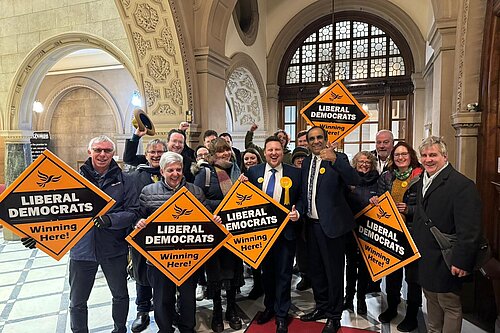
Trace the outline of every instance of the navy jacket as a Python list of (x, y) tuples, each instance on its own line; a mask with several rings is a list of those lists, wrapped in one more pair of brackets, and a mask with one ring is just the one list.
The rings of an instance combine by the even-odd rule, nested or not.
[(91, 228), (70, 251), (70, 258), (75, 260), (94, 261), (120, 256), (128, 253), (128, 244), (125, 239), (131, 226), (137, 221), (139, 209), (138, 192), (133, 180), (130, 176), (122, 171), (116, 162), (112, 160), (109, 170), (101, 180), (98, 173), (93, 169), (90, 157), (80, 168), (80, 172), (84, 177), (102, 190), (115, 200), (115, 204), (106, 214), (110, 219), (112, 224), (110, 228), (100, 229), (96, 227)]
[[(292, 181), (292, 186), (289, 191), (290, 195), (290, 205), (284, 205), (285, 190), (283, 188), (282, 194), (280, 199), (280, 203), (289, 209), (298, 202), (300, 195), (300, 185), (301, 181), (300, 176), (300, 170), (290, 165), (282, 163), (283, 169), (283, 176), (289, 177)], [(256, 165), (252, 167), (247, 171), (246, 175), (251, 183), (263, 191), (262, 186), (263, 184), (258, 182), (258, 178), (264, 177), (264, 175), (266, 164), (262, 163), (263, 164)], [(283, 232), (286, 239), (291, 240), (296, 239), (297, 232), (296, 230), (298, 223), (291, 221), (289, 221)]]
[[(350, 166), (347, 156), (344, 153), (336, 152), (337, 157), (334, 163), (324, 160), (320, 163), (320, 170), (318, 177), (316, 191), (316, 206), (321, 227), (326, 236), (330, 238), (336, 238), (341, 236), (352, 230), (355, 227), (353, 214), (348, 204), (346, 196), (349, 192), (348, 185), (358, 185), (361, 180), (356, 170)], [(305, 217), (308, 210), (308, 183), (309, 171), (313, 154), (311, 154), (303, 160), (301, 171), (301, 199), (298, 206), (300, 214)]]

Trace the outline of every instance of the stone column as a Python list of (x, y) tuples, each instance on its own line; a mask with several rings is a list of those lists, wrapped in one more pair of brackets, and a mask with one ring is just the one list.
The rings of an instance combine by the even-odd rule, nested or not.
[[(469, 178), (475, 181), (476, 179), (477, 155), (477, 141), (479, 128), (481, 124), (481, 112), (460, 112), (452, 115), (451, 118), (452, 125), (456, 132), (455, 134), (456, 140), (455, 139), (456, 161), (454, 167)], [(448, 147), (452, 146), (452, 142), (448, 142)]]
[[(7, 140), (5, 151), (5, 179), (7, 187), (14, 182), (21, 173), (30, 165), (32, 161), (31, 154), (31, 148), (29, 143), (23, 142), (8, 142)], [(3, 228), (4, 239), (10, 241), (15, 240), (19, 240), (19, 237), (6, 228)]]

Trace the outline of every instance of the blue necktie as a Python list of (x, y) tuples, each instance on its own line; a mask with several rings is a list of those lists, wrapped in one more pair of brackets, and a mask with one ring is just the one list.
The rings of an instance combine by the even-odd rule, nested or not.
[(311, 171), (309, 179), (308, 196), (308, 216), (311, 217), (312, 213), (312, 198), (314, 182), (317, 164), (317, 156), (314, 156), (311, 167)]
[(266, 194), (273, 198), (274, 191), (276, 179), (276, 175), (274, 174), (278, 171), (274, 169), (272, 169), (269, 171), (273, 173), (272, 174), (269, 179), (268, 185), (266, 190)]

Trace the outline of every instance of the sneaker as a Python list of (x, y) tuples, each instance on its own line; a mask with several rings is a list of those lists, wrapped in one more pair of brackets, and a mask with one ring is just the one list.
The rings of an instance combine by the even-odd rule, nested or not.
[(201, 285), (197, 285), (196, 292), (196, 300), (198, 301), (202, 301), (206, 296), (206, 288), (208, 287)]

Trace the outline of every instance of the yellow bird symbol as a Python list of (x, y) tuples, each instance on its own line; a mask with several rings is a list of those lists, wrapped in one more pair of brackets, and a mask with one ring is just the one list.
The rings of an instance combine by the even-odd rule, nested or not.
[(379, 207), (379, 214), (378, 212), (377, 216), (379, 219), (383, 218), (387, 218), (387, 219), (391, 217), (391, 215), (384, 211), (382, 207)]
[(236, 195), (239, 201), (236, 202), (237, 205), (242, 205), (244, 201), (250, 200), (252, 197), (252, 195), (244, 195), (237, 193), (236, 194)]
[(40, 180), (40, 182), (37, 182), (37, 186), (38, 185), (41, 187), (45, 187), (46, 185), (47, 184), (51, 182), (58, 182), (61, 178), (63, 176), (59, 175), (60, 176), (50, 175), (50, 176), (43, 173), (38, 170), (38, 176)]
[(193, 211), (194, 210), (190, 210), (183, 208), (179, 207), (176, 205), (175, 204), (174, 209), (176, 213), (171, 216), (175, 219), (179, 219), (182, 216), (186, 216), (190, 215)]

